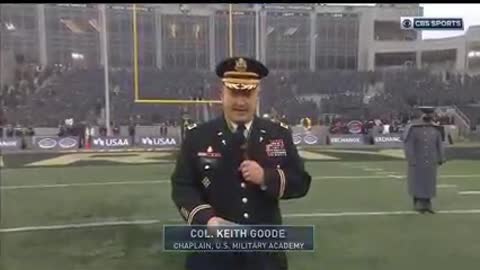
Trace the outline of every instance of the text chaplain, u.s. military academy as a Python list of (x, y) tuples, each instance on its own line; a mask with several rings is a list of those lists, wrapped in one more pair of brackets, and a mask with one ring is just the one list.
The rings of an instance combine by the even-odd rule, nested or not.
[[(310, 188), (311, 176), (305, 171), (303, 163), (292, 140), (292, 134), (287, 126), (256, 117), (255, 112), (260, 80), (268, 74), (268, 69), (261, 63), (253, 59), (234, 57), (224, 61), (217, 66), (216, 73), (222, 80), (224, 86), (222, 92), (223, 115), (219, 118), (203, 124), (189, 126), (179, 154), (175, 170), (172, 176), (172, 197), (182, 216), (188, 224), (199, 224), (211, 226), (230, 224), (283, 224), (278, 200), (304, 197)], [(186, 269), (205, 270), (221, 269), (238, 270), (283, 270), (288, 268), (285, 252), (213, 253), (189, 253), (186, 264)]]

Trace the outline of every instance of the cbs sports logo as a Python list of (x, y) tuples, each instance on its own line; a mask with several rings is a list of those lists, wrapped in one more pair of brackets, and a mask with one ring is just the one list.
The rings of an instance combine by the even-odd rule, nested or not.
[(406, 30), (464, 30), (463, 18), (437, 18), (415, 17), (401, 17), (400, 20), (401, 29)]

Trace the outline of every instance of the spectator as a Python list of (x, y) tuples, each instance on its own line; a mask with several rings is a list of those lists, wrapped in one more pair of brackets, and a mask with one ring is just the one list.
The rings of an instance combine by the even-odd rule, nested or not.
[(129, 125), (128, 132), (129, 130), (129, 135), (132, 139), (132, 141), (134, 141), (136, 130), (135, 124), (132, 121)]
[(120, 128), (119, 126), (115, 124), (114, 126), (112, 123), (113, 129), (113, 135), (115, 136), (119, 136), (120, 134)]
[(384, 123), (383, 125), (383, 129), (382, 134), (386, 135), (390, 134), (390, 125), (388, 123)]
[(100, 127), (99, 132), (100, 136), (104, 137), (107, 136), (107, 128), (105, 126), (101, 126), (103, 127)]
[(8, 125), (6, 131), (6, 136), (7, 138), (11, 138), (14, 137), (14, 130), (12, 125)]

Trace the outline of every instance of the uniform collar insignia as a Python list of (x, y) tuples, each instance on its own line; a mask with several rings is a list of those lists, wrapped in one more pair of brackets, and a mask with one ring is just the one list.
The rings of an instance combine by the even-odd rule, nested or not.
[(193, 129), (197, 127), (197, 124), (195, 123), (188, 125), (187, 128), (189, 130)]

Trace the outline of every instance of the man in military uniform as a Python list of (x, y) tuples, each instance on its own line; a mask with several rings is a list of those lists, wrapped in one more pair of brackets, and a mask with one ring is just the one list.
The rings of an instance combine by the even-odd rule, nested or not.
[(434, 107), (421, 107), (419, 108), (423, 113), (421, 119), (415, 120), (406, 128), (404, 135), (404, 147), (405, 153), (408, 163), (408, 188), (409, 194), (413, 197), (414, 209), (421, 213), (434, 213), (432, 208), (431, 199), (436, 196), (437, 168), (445, 162), (445, 157), (444, 153), (442, 136), (437, 127), (433, 122), (433, 117)]
[[(287, 126), (264, 119), (255, 116), (260, 80), (268, 74), (268, 69), (261, 63), (253, 59), (236, 57), (227, 59), (217, 66), (216, 73), (222, 80), (224, 88), (222, 92), (223, 116), (203, 124), (190, 126), (187, 131), (172, 177), (172, 197), (183, 218), (190, 224), (199, 224), (211, 227), (229, 224), (283, 224), (278, 200), (304, 197), (310, 188), (311, 176), (304, 170), (304, 165), (292, 140), (292, 136)], [(287, 259), (284, 252), (236, 253), (190, 253), (187, 259), (186, 268), (204, 270), (222, 269), (245, 270), (287, 270)]]

